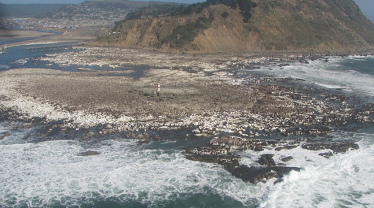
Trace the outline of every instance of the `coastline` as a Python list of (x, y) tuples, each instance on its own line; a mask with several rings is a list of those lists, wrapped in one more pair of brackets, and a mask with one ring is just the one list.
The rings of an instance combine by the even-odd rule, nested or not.
[(48, 32), (42, 32), (33, 30), (17, 29), (0, 29), (1, 34), (0, 39), (0, 40), (13, 39), (33, 38), (36, 38), (46, 36), (51, 36), (55, 34)]
[(89, 27), (87, 28), (79, 28), (74, 30), (58, 31), (52, 30), (48, 32), (38, 31), (34, 30), (20, 29), (8, 29), (5, 32), (1, 31), (4, 35), (0, 35), (0, 41), (6, 41), (13, 40), (9, 43), (5, 43), (8, 47), (12, 47), (32, 45), (41, 44), (48, 44), (70, 42), (74, 42), (81, 43), (94, 40), (97, 36), (106, 31), (101, 31), (101, 27)]
[[(222, 165), (231, 174), (245, 181), (257, 183), (266, 178), (280, 178), (292, 171), (300, 171), (299, 167), (290, 167), (275, 161), (271, 155), (263, 154), (255, 170), (242, 165), (240, 152), (250, 149), (261, 152), (267, 149), (286, 149), (299, 148), (316, 151), (319, 156), (328, 158), (337, 153), (342, 153), (358, 148), (356, 141), (326, 141), (321, 143), (317, 138), (326, 136), (341, 130), (355, 131), (357, 127), (373, 124), (374, 105), (369, 103), (359, 103), (358, 98), (346, 96), (337, 89), (323, 89), (308, 85), (301, 80), (288, 77), (280, 78), (249, 73), (259, 68), (286, 67), (296, 63), (307, 64), (317, 60), (325, 62), (334, 57), (344, 57), (348, 55), (371, 56), (372, 52), (363, 52), (352, 54), (343, 53), (289, 52), (257, 52), (241, 54), (211, 54), (165, 53), (153, 50), (98, 47), (77, 45), (70, 51), (48, 54), (37, 60), (63, 67), (78, 67), (75, 72), (44, 68), (25, 68), (13, 69), (0, 72), (0, 108), (1, 114), (0, 121), (21, 121), (26, 128), (35, 125), (42, 125), (41, 136), (52, 139), (76, 139), (86, 141), (96, 138), (106, 138), (116, 134), (121, 138), (135, 139), (141, 143), (147, 143), (155, 140), (176, 139), (207, 139), (211, 140), (204, 146), (193, 148), (186, 148), (183, 153), (187, 159)], [(81, 39), (73, 36), (66, 38), (55, 36), (18, 43), (25, 45), (57, 40), (64, 42)], [(0, 138), (7, 138), (7, 133)]]
[[(160, 3), (112, 2), (108, 0), (94, 0), (78, 4), (60, 5), (57, 11), (53, 5), (34, 5), (36, 9), (53, 11), (36, 18), (6, 18), (0, 24), (0, 157), (4, 161), (0, 167), (0, 207), (90, 207), (94, 208), (185, 207), (245, 208), (296, 207), (374, 207), (374, 45), (374, 25), (364, 17), (353, 0), (300, 1), (220, 0), (191, 5), (177, 5)], [(28, 5), (4, 5), (6, 10), (34, 13)]]
[[(56, 133), (63, 134), (68, 138), (73, 134), (79, 134), (79, 140), (87, 140), (115, 135), (144, 142), (166, 139), (164, 132), (170, 135), (181, 130), (188, 132), (175, 139), (213, 138), (205, 147), (186, 149), (184, 153), (187, 159), (219, 164), (232, 174), (246, 181), (257, 183), (264, 178), (281, 178), (290, 171), (301, 170), (295, 167), (285, 167), (273, 161), (272, 156), (263, 155), (264, 159), (258, 163), (268, 165), (253, 169), (240, 165), (240, 157), (236, 152), (251, 149), (259, 152), (271, 148), (276, 149), (300, 147), (317, 151), (323, 157), (329, 157), (333, 154), (359, 148), (354, 141), (329, 141), (321, 143), (312, 138), (323, 137), (342, 129), (355, 131), (356, 124), (368, 125), (373, 123), (374, 104), (359, 104), (356, 98), (347, 97), (338, 91), (311, 87), (305, 88), (296, 79), (259, 76), (247, 73), (241, 69), (250, 67), (283, 66), (284, 60), (276, 58), (261, 58), (250, 56), (223, 56), (211, 55), (199, 56), (188, 54), (169, 54), (131, 49), (88, 47), (77, 46), (76, 51), (53, 54), (42, 58), (43, 61), (64, 66), (76, 65), (84, 66), (84, 70), (71, 72), (48, 69), (15, 69), (1, 72), (0, 104), (3, 120), (23, 121), (26, 126), (40, 124), (48, 126), (41, 134), (53, 138)], [(139, 65), (146, 66), (142, 71), (142, 75), (136, 78), (131, 76)], [(310, 57), (301, 57), (292, 60), (306, 64)], [(326, 57), (313, 56), (324, 61)], [(120, 67), (124, 65), (129, 66), (125, 70)], [(161, 87), (158, 95), (157, 88), (160, 83)], [(106, 69), (95, 69), (95, 65)]]
[[(56, 70), (40, 69), (20, 69), (7, 71), (2, 73), (4, 80), (3, 96), (18, 98), (23, 97), (31, 103), (34, 98), (38, 101), (31, 106), (38, 105), (38, 102), (52, 104), (51, 108), (58, 106), (66, 109), (70, 112), (83, 111), (90, 113), (104, 112), (116, 118), (123, 116), (127, 117), (131, 120), (144, 120), (148, 117), (173, 117), (175, 111), (179, 115), (186, 115), (183, 119), (194, 114), (201, 114), (207, 111), (217, 112), (258, 111), (261, 115), (275, 113), (276, 109), (261, 110), (252, 108), (257, 106), (260, 99), (268, 99), (279, 104), (278, 108), (284, 108), (285, 114), (296, 109), (293, 104), (297, 102), (303, 106), (311, 106), (312, 109), (322, 108), (325, 106), (312, 106), (306, 98), (305, 102), (291, 98), (294, 97), (303, 97), (310, 92), (297, 93), (294, 89), (289, 89), (276, 85), (276, 79), (269, 77), (238, 77), (241, 68), (251, 69), (251, 64), (257, 65), (266, 58), (250, 59), (234, 57), (226, 57), (226, 60), (220, 60), (215, 56), (205, 56), (196, 57), (192, 55), (174, 55), (124, 49), (83, 48), (79, 47), (79, 52), (68, 52), (42, 58), (42, 60), (61, 65), (68, 65), (75, 64), (88, 66), (81, 72), (64, 72)], [(145, 65), (150, 67), (138, 81), (128, 76), (120, 76), (124, 73), (131, 73), (135, 70), (127, 72), (116, 70), (119, 66), (128, 64), (132, 66)], [(55, 115), (51, 112), (35, 113), (30, 110), (23, 110), (34, 116), (51, 115), (50, 120), (64, 119), (63, 117)], [(111, 70), (99, 70), (91, 69), (94, 65), (107, 66)], [(76, 126), (88, 127), (101, 123), (94, 121), (92, 125), (84, 123), (76, 122)], [(156, 90), (159, 82), (162, 86), (161, 96), (157, 97)], [(271, 64), (282, 65), (281, 61), (276, 59), (270, 59)], [(137, 103), (133, 106), (127, 106), (126, 99)], [(163, 105), (175, 107), (173, 113), (168, 106), (164, 109)], [(21, 109), (27, 109), (26, 105), (15, 107)], [(249, 95), (250, 99), (244, 99), (242, 95)], [(181, 126), (188, 126), (195, 122), (190, 122)], [(49, 109), (44, 106), (35, 109)], [(18, 104), (8, 104), (11, 108)], [(13, 89), (6, 93), (4, 89)], [(136, 105), (141, 112), (136, 112)], [(95, 57), (96, 62), (89, 57)], [(24, 83), (21, 87), (20, 83)]]

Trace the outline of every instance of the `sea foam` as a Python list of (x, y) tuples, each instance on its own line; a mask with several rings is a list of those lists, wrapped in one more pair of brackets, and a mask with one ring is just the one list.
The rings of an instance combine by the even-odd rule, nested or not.
[(264, 67), (259, 70), (262, 73), (280, 78), (289, 77), (301, 79), (322, 86), (320, 87), (343, 89), (365, 96), (374, 96), (374, 57), (348, 57), (344, 58), (336, 57), (334, 58), (330, 58), (328, 62), (321, 60), (312, 61), (308, 64), (302, 63), (294, 63), (289, 66), (280, 67), (275, 65), (270, 68), (273, 70), (268, 70), (268, 67)]
[[(266, 185), (257, 186), (246, 183), (232, 176), (219, 165), (201, 163), (188, 160), (177, 150), (146, 149), (132, 141), (119, 139), (103, 141), (96, 145), (83, 145), (79, 142), (73, 141), (52, 141), (36, 143), (5, 145), (0, 145), (0, 157), (3, 161), (0, 167), (0, 207), (43, 207), (57, 205), (67, 207), (80, 206), (82, 202), (89, 203), (99, 200), (105, 200), (114, 198), (121, 203), (128, 201), (135, 201), (150, 207), (176, 200), (182, 200), (196, 194), (208, 195), (214, 194), (240, 202), (244, 206), (252, 206), (266, 193), (267, 189)], [(79, 154), (88, 150), (96, 151), (102, 154), (90, 156), (79, 156)]]
[[(339, 154), (335, 155), (329, 159), (317, 158), (309, 158), (310, 164), (303, 164), (303, 169), (299, 172), (292, 172), (284, 178), (283, 182), (273, 186), (261, 204), (261, 207), (291, 207), (319, 207), (359, 207), (372, 206), (374, 203), (374, 191), (372, 182), (374, 181), (374, 162), (373, 158), (374, 154), (374, 135), (362, 134), (356, 136), (363, 140), (359, 141), (360, 150), (352, 150), (345, 154)], [(308, 157), (307, 153), (304, 157)]]

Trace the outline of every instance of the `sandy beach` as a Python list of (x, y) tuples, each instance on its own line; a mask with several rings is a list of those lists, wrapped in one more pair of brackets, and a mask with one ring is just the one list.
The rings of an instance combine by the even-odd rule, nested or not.
[(14, 30), (6, 29), (0, 29), (0, 39), (9, 39), (7, 38), (15, 39), (32, 38), (45, 36), (49, 35), (53, 35), (53, 33), (43, 32), (34, 31), (30, 30), (20, 30), (12, 29)]
[[(80, 28), (73, 30), (55, 31), (47, 32), (43, 32), (31, 30), (27, 30), (19, 29), (15, 30), (3, 29), (0, 30), (0, 41), (13, 40), (16, 42), (7, 45), (8, 47), (12, 47), (24, 45), (47, 44), (59, 43), (70, 42), (76, 42), (76, 43), (88, 41), (93, 40), (99, 35), (107, 33), (108, 31), (107, 29), (100, 27), (88, 27), (86, 28)], [(62, 34), (55, 34), (55, 32), (59, 32)], [(23, 41), (22, 39), (27, 39)], [(21, 40), (17, 42), (16, 40)]]

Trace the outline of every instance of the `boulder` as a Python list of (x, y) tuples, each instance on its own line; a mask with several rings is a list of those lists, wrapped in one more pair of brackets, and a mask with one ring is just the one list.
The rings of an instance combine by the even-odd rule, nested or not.
[(101, 153), (97, 151), (93, 151), (89, 150), (89, 151), (82, 152), (77, 155), (80, 156), (89, 156), (100, 155)]
[(255, 184), (264, 180), (275, 178), (281, 178), (286, 174), (287, 174), (292, 171), (300, 171), (300, 168), (294, 167), (250, 167), (243, 165), (242, 165), (230, 170), (227, 170), (233, 175), (236, 177), (240, 178), (244, 181), (248, 182), (255, 183)]

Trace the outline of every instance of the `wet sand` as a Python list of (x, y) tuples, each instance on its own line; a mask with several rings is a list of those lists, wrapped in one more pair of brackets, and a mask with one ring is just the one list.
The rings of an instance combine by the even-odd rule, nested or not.
[[(108, 29), (100, 27), (88, 27), (86, 28), (80, 28), (73, 30), (66, 30), (56, 31), (57, 32), (61, 32), (60, 36), (52, 32), (43, 32), (28, 30), (14, 30), (4, 29), (0, 30), (0, 41), (13, 40), (21, 40), (7, 45), (8, 47), (12, 47), (24, 45), (44, 44), (48, 44), (70, 42), (78, 42), (76, 43), (90, 41), (94, 40), (98, 36), (107, 33)], [(22, 39), (31, 39), (29, 40), (22, 41)]]
[(50, 35), (54, 35), (53, 33), (43, 32), (34, 31), (28, 30), (16, 30), (4, 29), (0, 29), (0, 40), (13, 39), (17, 39), (32, 38), (46, 36)]
[(44, 38), (50, 37), (54, 37), (56, 35), (53, 33), (43, 32), (27, 30), (16, 30), (4, 29), (0, 29), (0, 41), (12, 41), (12, 43), (6, 43), (7, 47), (11, 47), (21, 45), (26, 45), (31, 42), (29, 41), (24, 41), (22, 40), (32, 39), (33, 41)]

